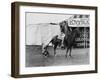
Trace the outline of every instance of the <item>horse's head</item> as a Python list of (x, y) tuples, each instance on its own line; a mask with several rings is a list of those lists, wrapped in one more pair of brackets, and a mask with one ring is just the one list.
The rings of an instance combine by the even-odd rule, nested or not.
[(61, 32), (65, 33), (67, 30), (68, 25), (67, 21), (63, 21), (59, 23), (61, 31)]
[(68, 25), (68, 21), (63, 21), (59, 23), (61, 31), (62, 32), (64, 33), (66, 37), (72, 32), (71, 26), (70, 28)]

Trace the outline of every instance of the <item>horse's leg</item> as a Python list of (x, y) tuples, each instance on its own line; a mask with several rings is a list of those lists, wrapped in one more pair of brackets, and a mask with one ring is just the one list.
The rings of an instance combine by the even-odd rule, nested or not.
[(49, 57), (49, 53), (50, 52), (46, 51), (46, 56)]
[(54, 57), (56, 55), (56, 51), (57, 45), (54, 45)]
[(67, 48), (66, 52), (66, 56), (65, 54), (66, 58), (68, 54), (69, 48)]
[(72, 55), (71, 54), (72, 48), (71, 46), (69, 55), (71, 58)]

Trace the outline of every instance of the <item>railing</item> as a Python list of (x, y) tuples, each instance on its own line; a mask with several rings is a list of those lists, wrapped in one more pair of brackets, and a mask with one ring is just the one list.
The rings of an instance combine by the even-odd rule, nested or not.
[(89, 28), (85, 28), (84, 30), (84, 28), (80, 30), (80, 35), (75, 39), (76, 43), (74, 46), (74, 48), (89, 48), (90, 44), (89, 32)]

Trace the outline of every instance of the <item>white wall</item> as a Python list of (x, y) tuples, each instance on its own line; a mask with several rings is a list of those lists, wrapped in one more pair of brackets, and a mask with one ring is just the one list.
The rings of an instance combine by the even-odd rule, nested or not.
[[(14, 1), (16, 0), (13, 0), (1, 0), (0, 5), (0, 11), (1, 9), (0, 14), (0, 64), (1, 62), (0, 69), (0, 80), (17, 80), (15, 79), (10, 77), (10, 66), (11, 68), (10, 64), (11, 66), (10, 62), (11, 64), (10, 58), (11, 60), (11, 2)], [(46, 77), (32, 78), (28, 78), (24, 79), (26, 78), (18, 79), (19, 80), (100, 80), (100, 54), (98, 54), (98, 59), (99, 57), (98, 61), (99, 65), (98, 64), (99, 69), (99, 73), (95, 74), (89, 74), (73, 75), (66, 75), (62, 76)], [(97, 6), (98, 6), (100, 10), (100, 1), (100, 0), (17, 0), (15, 1), (27, 1), (34, 2), (49, 3), (64, 4), (85, 5), (94, 6), (92, 5)], [(99, 22), (98, 29), (98, 34), (100, 34), (100, 24)], [(98, 45), (100, 41), (100, 37), (98, 37)], [(100, 21), (100, 11), (99, 12), (99, 16), (98, 17)], [(99, 51), (100, 53), (100, 48)]]

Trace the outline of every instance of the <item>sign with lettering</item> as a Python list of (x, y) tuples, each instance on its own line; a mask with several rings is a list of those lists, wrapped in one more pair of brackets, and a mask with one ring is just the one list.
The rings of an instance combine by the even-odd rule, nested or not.
[(71, 27), (89, 27), (89, 25), (90, 23), (88, 18), (75, 18), (73, 19), (69, 19), (68, 21), (68, 25)]

